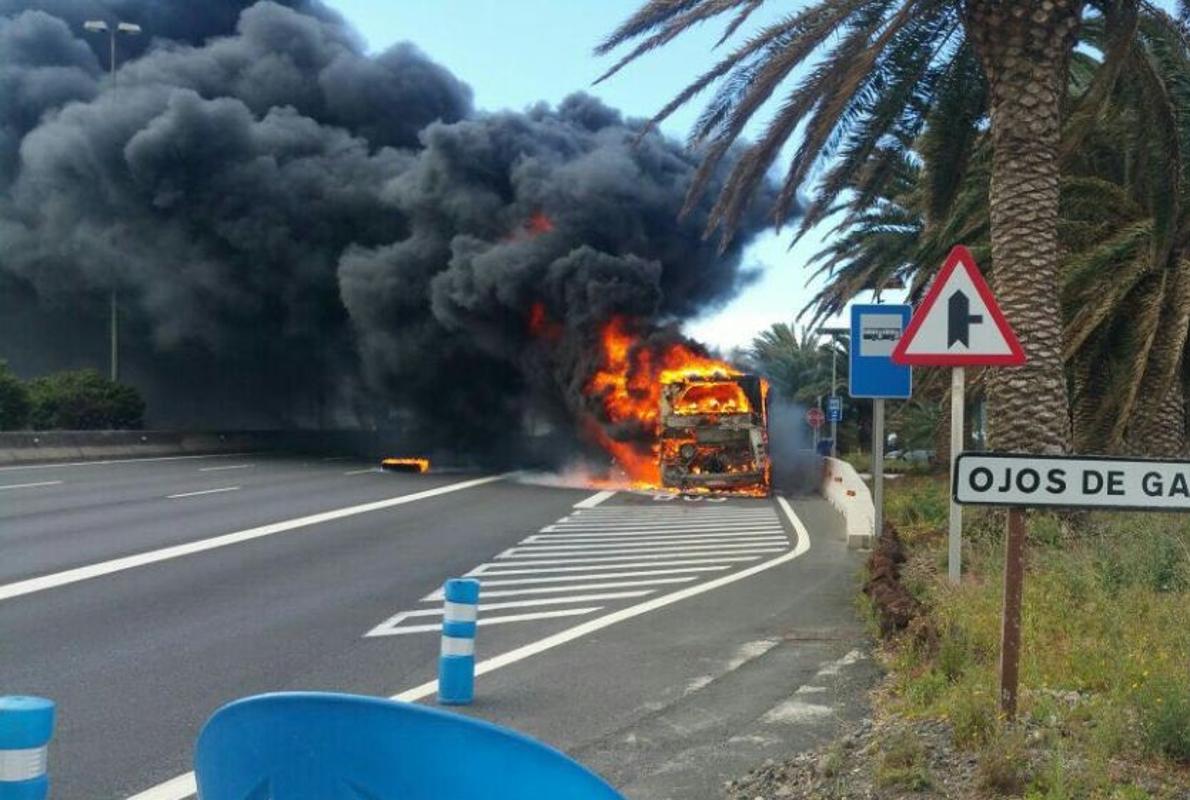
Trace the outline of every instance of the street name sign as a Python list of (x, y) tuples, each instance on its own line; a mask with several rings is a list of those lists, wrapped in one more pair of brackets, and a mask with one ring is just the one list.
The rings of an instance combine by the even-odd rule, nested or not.
[(907, 365), (936, 366), (1016, 366), (1026, 363), (1025, 354), (1015, 334), (1002, 313), (968, 248), (959, 245), (954, 247), (891, 355), (893, 363)]
[(828, 398), (828, 406), (827, 410), (828, 420), (835, 423), (841, 422), (843, 417), (843, 409), (842, 398), (838, 396), (832, 396)]
[(849, 395), (854, 398), (875, 398), (908, 399), (912, 391), (912, 372), (911, 367), (893, 362), (892, 355), (910, 321), (912, 309), (909, 305), (871, 304), (851, 306), (851, 336), (849, 370)]
[(1127, 509), (1153, 511), (1190, 511), (1190, 462), (1089, 456), (1049, 456), (997, 453), (963, 453), (957, 457), (953, 478), (954, 498), (958, 504), (1024, 507), (1053, 507)]

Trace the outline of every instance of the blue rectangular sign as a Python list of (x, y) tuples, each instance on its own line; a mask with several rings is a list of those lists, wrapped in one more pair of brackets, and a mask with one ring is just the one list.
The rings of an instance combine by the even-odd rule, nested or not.
[(906, 399), (911, 396), (912, 386), (911, 367), (893, 364), (891, 355), (910, 320), (912, 309), (909, 305), (876, 304), (872, 305), (853, 305), (851, 311), (851, 327), (849, 393), (854, 398), (873, 398)]
[(832, 396), (828, 398), (828, 404), (827, 417), (828, 421), (837, 423), (842, 421), (843, 415), (843, 409), (842, 398), (837, 396)]

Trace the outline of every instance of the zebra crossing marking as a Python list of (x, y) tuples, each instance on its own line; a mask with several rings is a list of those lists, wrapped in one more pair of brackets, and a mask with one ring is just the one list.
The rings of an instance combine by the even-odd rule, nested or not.
[[(654, 594), (662, 587), (711, 581), (734, 570), (747, 570), (750, 564), (791, 549), (790, 536), (776, 506), (700, 505), (607, 505), (615, 492), (601, 492), (577, 503), (566, 515), (540, 529), (466, 573), (482, 583), (480, 611), (480, 625), (509, 624), (587, 615), (603, 610), (606, 603), (625, 603)], [(403, 610), (367, 631), (367, 637), (413, 634), (440, 630), (439, 622), (421, 622), (443, 616), (441, 589), (426, 594), (419, 603), (436, 605)], [(502, 613), (514, 609), (543, 609), (514, 613)], [(490, 601), (505, 597), (518, 599)]]

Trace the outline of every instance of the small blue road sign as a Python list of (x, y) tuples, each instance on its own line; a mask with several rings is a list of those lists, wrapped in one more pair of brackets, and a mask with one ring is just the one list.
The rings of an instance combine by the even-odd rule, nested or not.
[(911, 396), (912, 384), (911, 367), (893, 364), (891, 356), (910, 320), (912, 307), (908, 305), (879, 305), (852, 305), (851, 316), (851, 334), (849, 392), (851, 397), (905, 399)]
[(842, 421), (843, 415), (843, 409), (842, 398), (838, 396), (832, 396), (828, 398), (828, 404), (827, 415), (828, 421), (837, 423)]

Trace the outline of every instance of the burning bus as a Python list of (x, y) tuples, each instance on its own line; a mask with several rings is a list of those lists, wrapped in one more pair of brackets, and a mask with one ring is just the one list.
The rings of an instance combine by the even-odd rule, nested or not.
[(726, 492), (765, 495), (769, 493), (770, 466), (767, 419), (767, 382), (758, 376), (718, 374), (673, 378), (662, 384), (660, 395), (659, 455), (662, 486), (685, 492), (693, 491)]

